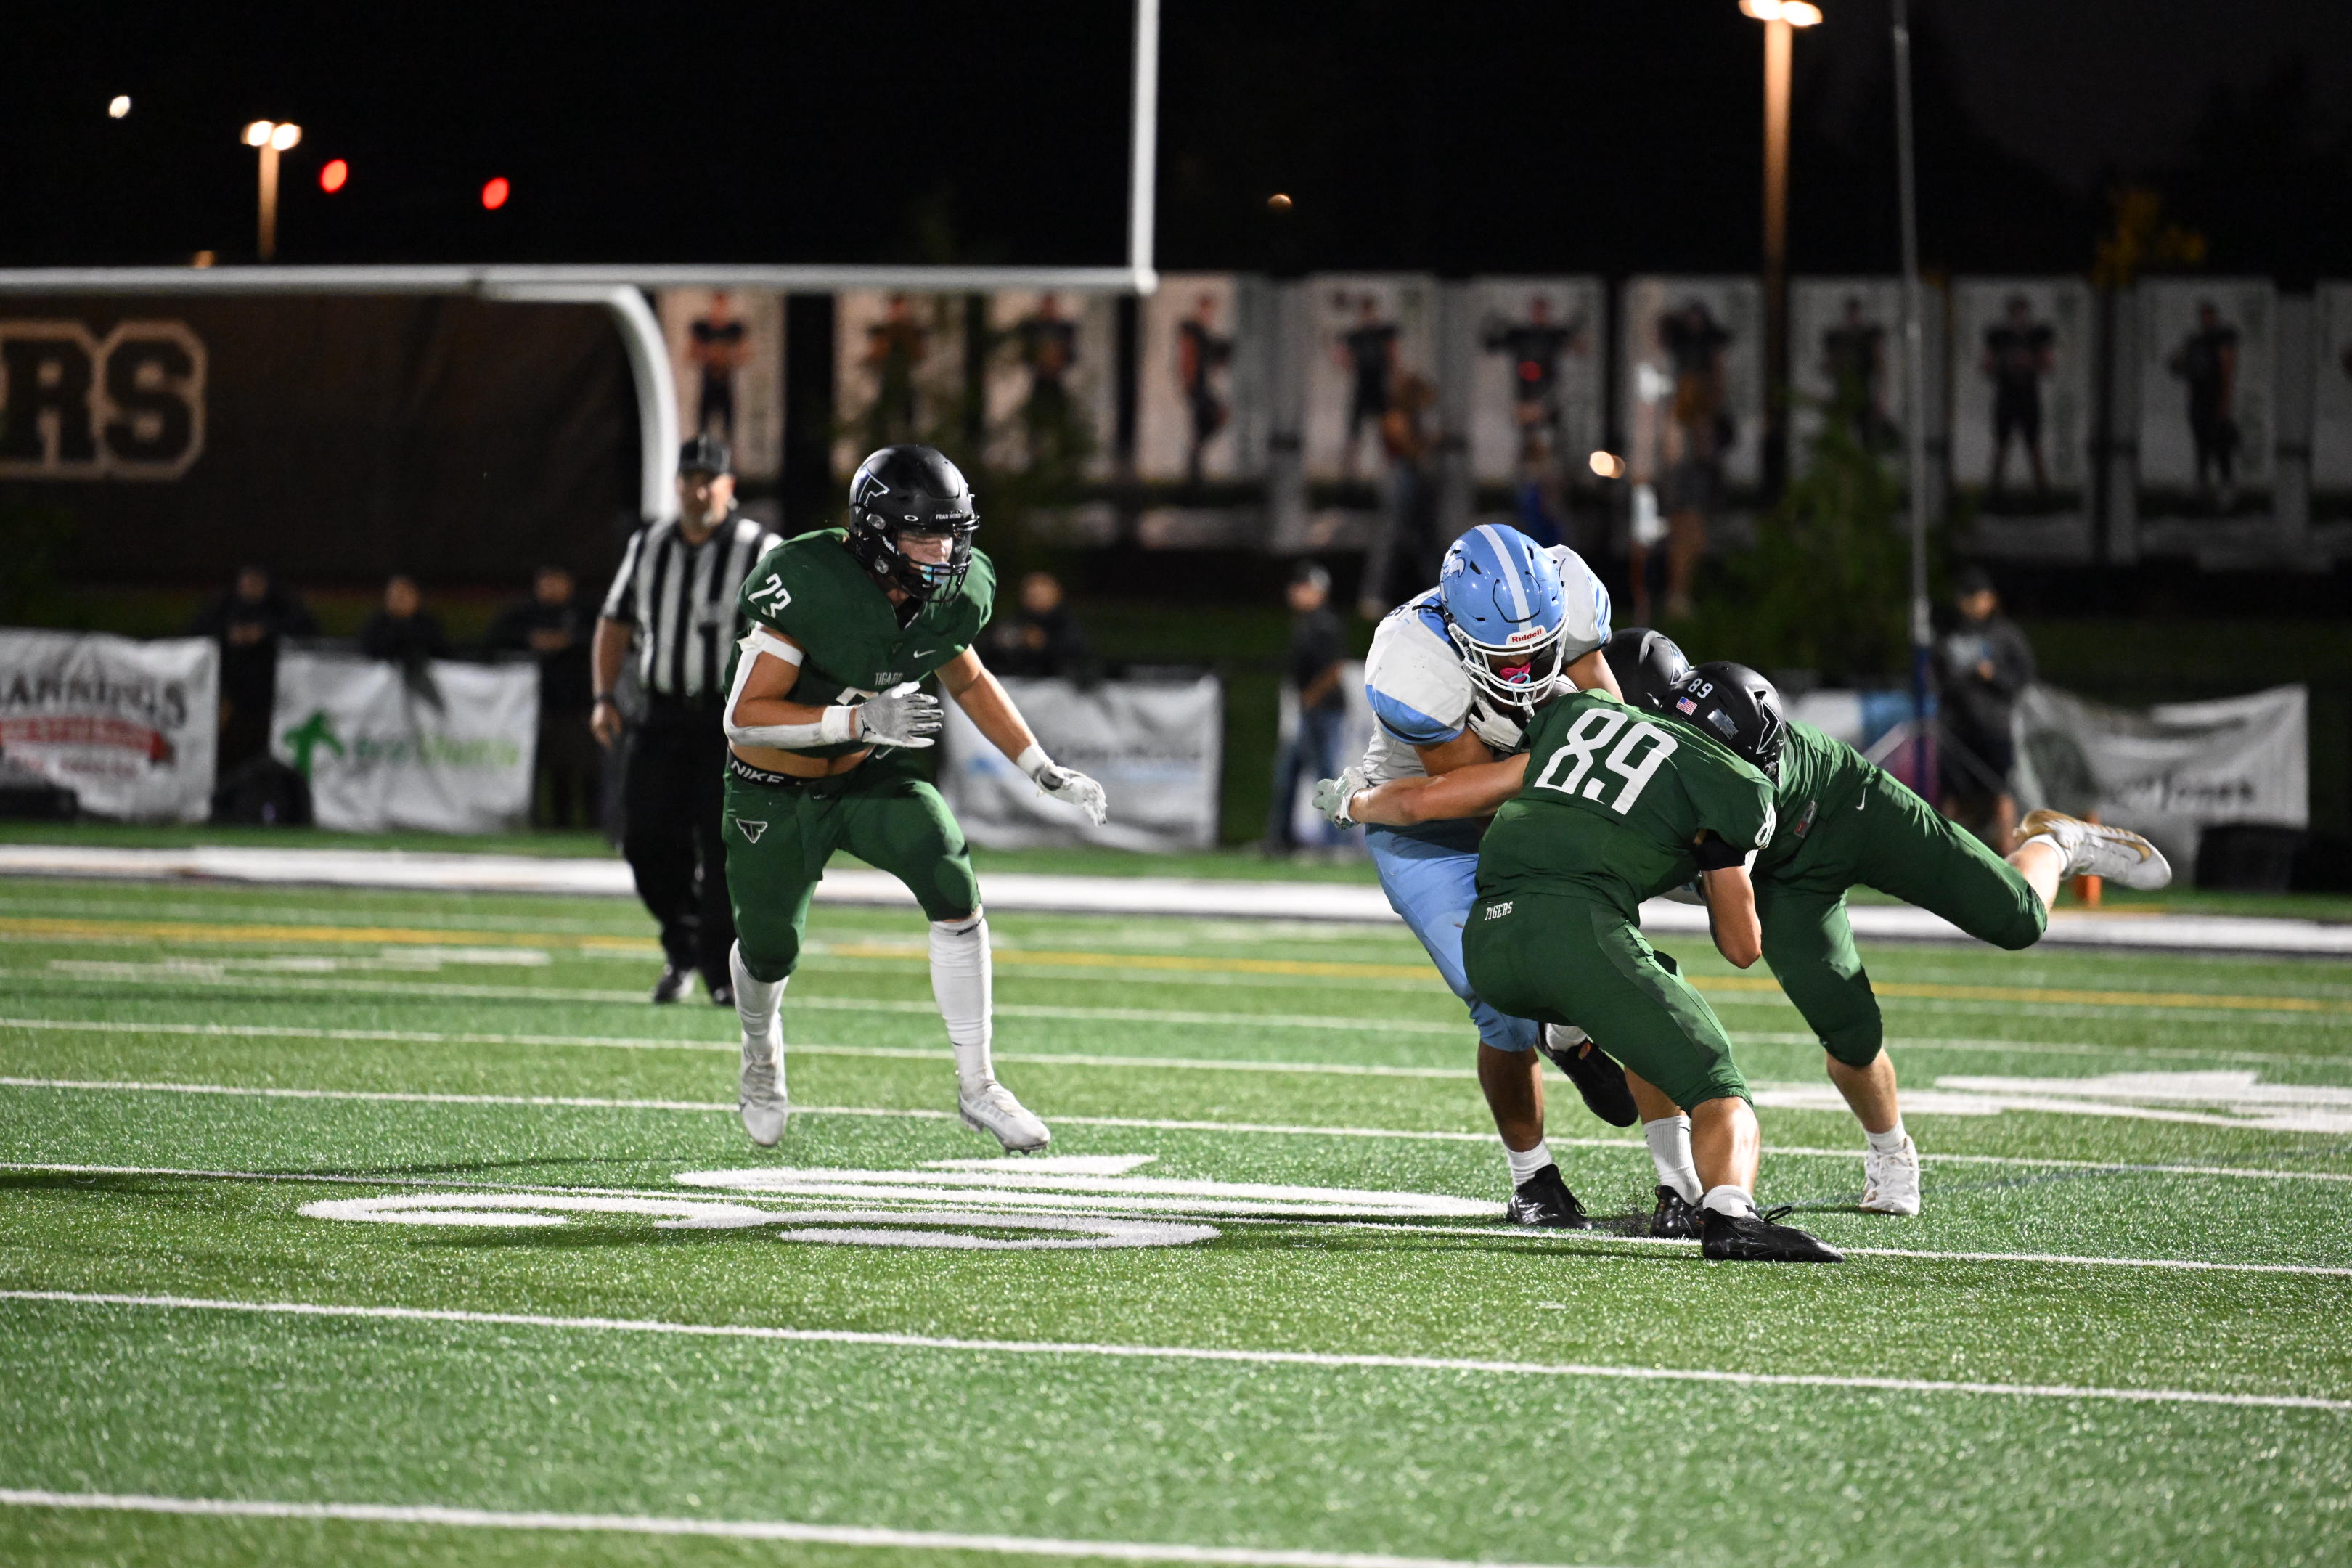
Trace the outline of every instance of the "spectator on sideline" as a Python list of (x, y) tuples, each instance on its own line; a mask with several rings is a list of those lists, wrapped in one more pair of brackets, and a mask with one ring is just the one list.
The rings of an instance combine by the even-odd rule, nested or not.
[(413, 576), (396, 573), (386, 583), (383, 605), (363, 624), (358, 638), (361, 653), (369, 658), (416, 668), (427, 660), (446, 658), (450, 649), (439, 618), (423, 608), (420, 591)]
[(721, 838), (726, 740), (720, 719), (733, 646), (747, 629), (734, 608), (743, 581), (779, 538), (755, 521), (736, 515), (730, 446), (707, 433), (686, 442), (677, 458), (678, 518), (649, 523), (632, 535), (600, 613), (593, 644), (593, 734), (606, 748), (621, 741), (625, 726), (614, 690), (634, 640), (644, 713), (629, 726), (622, 793), (623, 847), (641, 899), (659, 925), (666, 965), (650, 995), (657, 1005), (679, 1001), (698, 969), (713, 1004), (733, 1005), (729, 954), (736, 938)]
[(1088, 661), (1087, 643), (1066, 603), (1062, 583), (1049, 572), (1033, 571), (1023, 575), (1015, 615), (997, 618), (987, 632), (987, 668), (1000, 675), (1036, 678), (1078, 679), (1086, 673)]
[(220, 724), (216, 768), (224, 777), (248, 761), (268, 754), (279, 644), (286, 638), (316, 636), (317, 620), (298, 596), (277, 583), (266, 568), (250, 563), (239, 569), (232, 588), (200, 609), (189, 623), (189, 634), (213, 637), (220, 643)]
[(1297, 694), (1298, 721), (1295, 732), (1278, 750), (1265, 848), (1267, 854), (1287, 855), (1298, 847), (1291, 822), (1300, 781), (1334, 776), (1338, 772), (1347, 704), (1341, 680), (1346, 649), (1342, 624), (1328, 605), (1330, 576), (1318, 563), (1300, 563), (1287, 589), (1287, 602), (1294, 616), (1287, 675)]
[(1940, 695), (1938, 743), (1939, 804), (1945, 815), (1971, 827), (1999, 854), (2009, 854), (2019, 815), (2011, 780), (2016, 761), (2011, 716), (2018, 698), (2036, 676), (2032, 650), (2020, 627), (2000, 613), (1999, 598), (1989, 575), (1980, 567), (1968, 566), (1957, 574), (1953, 591), (1959, 621), (1937, 645), (1937, 670)]
[[(562, 827), (576, 826), (592, 829), (599, 823), (600, 761), (590, 728), (592, 703), (590, 646), (593, 626), (593, 613), (577, 601), (574, 577), (567, 568), (551, 563), (536, 570), (531, 597), (507, 607), (494, 624), (487, 642), (491, 651), (532, 654), (538, 661), (540, 697), (532, 816), (535, 826)], [(540, 805), (540, 788), (545, 791), (545, 806)]]

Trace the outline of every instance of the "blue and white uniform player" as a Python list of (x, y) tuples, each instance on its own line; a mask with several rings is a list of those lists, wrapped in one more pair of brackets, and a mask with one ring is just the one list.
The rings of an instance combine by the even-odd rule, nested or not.
[[(1401, 777), (1443, 773), (1512, 753), (1535, 707), (1559, 689), (1597, 687), (1622, 696), (1602, 651), (1612, 634), (1610, 595), (1581, 558), (1565, 546), (1543, 547), (1507, 525), (1481, 525), (1462, 535), (1446, 552), (1439, 584), (1388, 614), (1377, 628), (1364, 668), (1368, 700), (1379, 723), (1364, 759), (1318, 790), (1317, 805), (1339, 822), (1355, 791)], [(1507, 1217), (1531, 1226), (1574, 1227), (1586, 1224), (1584, 1211), (1559, 1174), (1545, 1143), (1540, 1050), (1566, 1070), (1597, 1114), (1619, 1125), (1632, 1125), (1636, 1113), (1621, 1068), (1574, 1029), (1549, 1028), (1497, 1013), (1474, 995), (1464, 973), (1463, 928), (1473, 901), (1483, 821), (1450, 821), (1407, 827), (1367, 826), (1367, 845), (1388, 900), (1420, 941), (1449, 986), (1466, 1004), (1478, 1032), (1477, 1075), (1506, 1148), (1513, 1191)]]

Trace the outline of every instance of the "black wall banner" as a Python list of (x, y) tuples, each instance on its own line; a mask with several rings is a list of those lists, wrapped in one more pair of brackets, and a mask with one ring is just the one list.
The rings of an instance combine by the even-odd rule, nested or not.
[(0, 505), (29, 502), (69, 511), (77, 526), (62, 571), (74, 582), (211, 584), (247, 560), (268, 565), (294, 584), (363, 584), (401, 570), (440, 584), (517, 584), (541, 562), (565, 563), (590, 581), (610, 568), (621, 534), (637, 520), (638, 417), (625, 353), (614, 323), (601, 308), (437, 298), (0, 298)]

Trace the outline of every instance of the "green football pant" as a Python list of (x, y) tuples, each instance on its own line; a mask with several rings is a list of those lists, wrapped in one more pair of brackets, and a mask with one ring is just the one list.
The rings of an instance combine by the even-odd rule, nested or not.
[(1476, 994), (1502, 1014), (1583, 1028), (1604, 1051), (1688, 1110), (1712, 1099), (1750, 1098), (1722, 1024), (1703, 998), (1618, 910), (1594, 900), (1569, 894), (1517, 892), (1479, 898), (1465, 930), (1464, 952), (1467, 977)]
[(728, 884), (745, 967), (761, 982), (782, 981), (796, 968), (810, 900), (832, 854), (840, 849), (900, 879), (932, 921), (962, 920), (979, 909), (979, 894), (964, 837), (939, 792), (898, 759), (884, 759), (820, 781), (756, 782), (733, 764), (726, 770), (723, 825)]
[(1846, 906), (1848, 889), (1864, 885), (1940, 916), (1972, 936), (2010, 951), (2032, 945), (2046, 930), (2047, 910), (2023, 877), (1976, 837), (1946, 819), (1893, 776), (1874, 769), (1855, 805), (1833, 806), (1814, 821), (1803, 848), (1790, 864), (1759, 877), (1755, 885), (1764, 957), (1781, 987), (1833, 1058), (1856, 1068), (1869, 1065), (1883, 1048), (1884, 1030), (1880, 1009), (1853, 940)]

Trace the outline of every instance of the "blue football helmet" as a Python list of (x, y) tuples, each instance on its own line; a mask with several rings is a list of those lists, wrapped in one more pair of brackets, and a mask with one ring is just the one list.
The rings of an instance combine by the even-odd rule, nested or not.
[(1527, 710), (1550, 695), (1561, 668), (1566, 615), (1565, 595), (1558, 568), (1546, 550), (1512, 527), (1489, 524), (1473, 528), (1449, 546), (1440, 575), (1439, 594), (1451, 639), (1473, 679), (1497, 700)]

